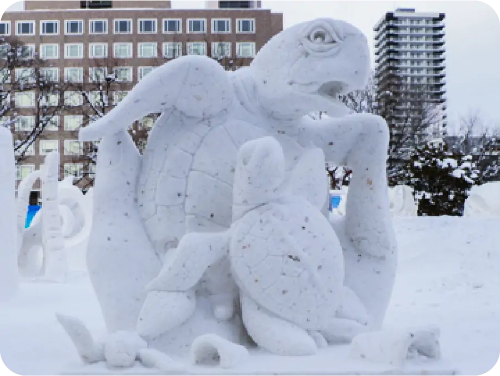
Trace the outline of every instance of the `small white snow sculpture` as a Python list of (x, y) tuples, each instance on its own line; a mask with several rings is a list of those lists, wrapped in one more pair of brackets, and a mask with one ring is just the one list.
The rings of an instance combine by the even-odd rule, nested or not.
[(500, 182), (492, 182), (472, 187), (468, 197), (465, 202), (464, 211), (464, 216), (484, 218), (487, 217), (496, 217), (500, 216)]
[(48, 249), (43, 247), (43, 222), (49, 219), (43, 214), (57, 205), (50, 200), (48, 206), (44, 204), (34, 217), (29, 227), (25, 230), (26, 212), (31, 188), (37, 179), (42, 180), (42, 198), (53, 196), (52, 200), (56, 199), (60, 218), (60, 229), (63, 239), (63, 246), (68, 270), (85, 270), (85, 255), (92, 222), (92, 194), (83, 195), (82, 191), (77, 187), (73, 185), (73, 177), (69, 177), (57, 183), (57, 198), (50, 193), (50, 189), (54, 188), (54, 184), (43, 184), (49, 178), (44, 172), (43, 166), (42, 169), (34, 171), (20, 182), (18, 191), (17, 204), (17, 227), (19, 254), (19, 266), (22, 273), (29, 276), (36, 275), (44, 275), (44, 271), (41, 266), (47, 256)]
[[(247, 186), (245, 203), (234, 186), (238, 150), (247, 142), (270, 135), (278, 141), (284, 153), (284, 186), (292, 179), (293, 195), (308, 197), (315, 211), (327, 194), (314, 187), (326, 187), (325, 173), (311, 181), (297, 179), (297, 171), (319, 170), (314, 158), (308, 159), (308, 149), (321, 149), (327, 161), (338, 166), (347, 166), (353, 170), (345, 216), (331, 223), (341, 244), (345, 270), (345, 289), (349, 289), (365, 312), (352, 313), (348, 302), (338, 313), (343, 314), (324, 335), (327, 341), (347, 340), (358, 334), (360, 325), (353, 317), (365, 317), (368, 323), (361, 329), (380, 328), (392, 291), (396, 266), (396, 244), (391, 222), (385, 165), (389, 136), (387, 124), (381, 117), (368, 114), (351, 114), (337, 98), (341, 94), (363, 88), (369, 75), (370, 57), (366, 36), (346, 22), (323, 18), (296, 25), (273, 37), (259, 52), (250, 66), (229, 73), (209, 57), (183, 56), (156, 69), (143, 80), (107, 115), (80, 131), (80, 140), (87, 141), (100, 139), (94, 199), (94, 218), (89, 244), (87, 265), (109, 332), (138, 330), (147, 340), (149, 346), (167, 352), (186, 354), (193, 340), (210, 333), (240, 344), (244, 343), (242, 316), (239, 306), (229, 258), (224, 256), (215, 264), (210, 263), (219, 253), (206, 247), (206, 257), (196, 259), (187, 254), (179, 256), (193, 263), (166, 286), (148, 285), (162, 269), (162, 264), (169, 265), (177, 247), (197, 239), (192, 233), (213, 233), (211, 244), (218, 246), (233, 222), (257, 205), (270, 203), (270, 198), (259, 196), (283, 171), (268, 172), (261, 185)], [(126, 132), (129, 123), (153, 112), (161, 112), (141, 157)], [(307, 344), (299, 352), (313, 351), (325, 343), (317, 333), (310, 335), (301, 328), (295, 332), (301, 344)], [(321, 284), (306, 280), (303, 287), (323, 295)], [(326, 111), (330, 117), (314, 121), (306, 115), (315, 111)], [(249, 291), (243, 305), (258, 304)], [(273, 228), (287, 229), (290, 223), (277, 221)], [(337, 277), (340, 262), (332, 266), (331, 279)], [(180, 303), (179, 309), (165, 310)]]
[(42, 167), (42, 185), (43, 209), (41, 225), (42, 248), (44, 249), (43, 268), (42, 273), (45, 279), (56, 281), (63, 281), (67, 272), (67, 265), (62, 228), (62, 224), (58, 201), (59, 163), (59, 151), (53, 151), (48, 154)]
[(13, 141), (11, 133), (7, 128), (0, 126), (0, 212), (0, 238), (1, 242), (0, 247), (0, 302), (9, 300), (13, 298), (17, 292), (18, 282), (17, 247), (16, 230), (15, 182), (15, 162), (13, 146)]
[(417, 216), (417, 206), (413, 195), (413, 191), (411, 187), (404, 185), (397, 185), (397, 186), (389, 188), (390, 203), (391, 211), (392, 215), (397, 216)]

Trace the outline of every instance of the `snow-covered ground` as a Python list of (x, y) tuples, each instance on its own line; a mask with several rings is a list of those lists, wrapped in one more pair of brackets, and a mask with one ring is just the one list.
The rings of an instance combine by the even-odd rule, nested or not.
[[(500, 352), (500, 219), (450, 218), (446, 217), (434, 218), (394, 218), (398, 237), (400, 253), (400, 264), (391, 306), (385, 322), (397, 326), (410, 326), (433, 323), (441, 326), (441, 341), (444, 369), (455, 369), (461, 374), (483, 374), (492, 368), (498, 360)], [(54, 313), (58, 312), (82, 318), (92, 333), (103, 333), (104, 327), (97, 302), (87, 278), (84, 274), (73, 273), (68, 284), (33, 283), (27, 282), (22, 284), (16, 299), (0, 309), (0, 353), (5, 364), (14, 372), (20, 374), (58, 374), (70, 364), (78, 364), (79, 360), (71, 342), (57, 322)], [(315, 357), (288, 358), (267, 355), (262, 353), (253, 355), (246, 364), (228, 372), (243, 373), (328, 373), (339, 369), (338, 364), (349, 353), (345, 347), (336, 351), (333, 357), (331, 349), (324, 349)], [(221, 368), (193, 370), (195, 372), (220, 373)], [(345, 364), (356, 366), (355, 362), (346, 360)]]

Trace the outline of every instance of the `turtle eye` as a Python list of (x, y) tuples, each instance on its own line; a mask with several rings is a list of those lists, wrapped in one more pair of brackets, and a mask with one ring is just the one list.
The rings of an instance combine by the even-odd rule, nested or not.
[(309, 38), (310, 41), (316, 44), (334, 44), (336, 41), (328, 31), (322, 28), (317, 28), (310, 33)]

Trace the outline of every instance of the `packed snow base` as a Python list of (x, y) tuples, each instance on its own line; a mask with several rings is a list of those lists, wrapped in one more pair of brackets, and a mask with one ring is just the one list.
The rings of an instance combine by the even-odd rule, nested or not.
[[(351, 358), (351, 347), (346, 345), (321, 349), (315, 356), (301, 357), (274, 356), (262, 350), (250, 349), (251, 357), (237, 362), (235, 367), (226, 369), (213, 365), (194, 365), (187, 356), (183, 373), (240, 374), (271, 373), (293, 374), (336, 373), (342, 374), (383, 372), (389, 369), (412, 370), (430, 370), (429, 375), (453, 370), (460, 374), (479, 375), (489, 371), (498, 360), (500, 352), (500, 301), (497, 296), (500, 283), (500, 253), (498, 247), (500, 240), (500, 218), (486, 219), (438, 217), (394, 218), (400, 253), (400, 260), (394, 291), (385, 321), (402, 328), (431, 324), (441, 327), (442, 360), (438, 362), (414, 359), (401, 367)], [(85, 322), (97, 339), (106, 333), (99, 305), (87, 275), (72, 273), (67, 284), (59, 284), (22, 281), (16, 299), (0, 309), (0, 353), (6, 366), (17, 374), (50, 374), (91, 372), (96, 374), (111, 373), (124, 374), (133, 371), (125, 369), (110, 370), (102, 363), (84, 367), (69, 338), (56, 319), (56, 312), (75, 317), (85, 317)], [(147, 369), (136, 364), (138, 374), (163, 373), (157, 369)]]

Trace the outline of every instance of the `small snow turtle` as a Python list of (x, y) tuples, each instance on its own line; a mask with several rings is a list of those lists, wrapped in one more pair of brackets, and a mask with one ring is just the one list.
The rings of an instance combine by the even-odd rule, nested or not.
[(285, 173), (285, 159), (281, 145), (271, 136), (244, 143), (238, 152), (233, 193), (233, 222), (229, 230), (217, 233), (191, 233), (184, 236), (171, 259), (166, 262), (160, 275), (147, 286), (150, 291), (186, 291), (193, 288), (202, 277), (207, 268), (227, 256), (230, 262), (232, 275), (240, 290), (243, 321), (248, 332), (257, 344), (271, 352), (286, 355), (302, 355), (314, 353), (318, 347), (327, 344), (320, 332), (334, 332), (336, 315), (344, 295), (344, 265), (341, 245), (329, 222), (320, 211), (324, 201), (326, 185), (318, 180), (326, 177), (324, 171), (320, 170), (324, 164), (324, 155), (320, 149), (311, 149), (305, 153), (290, 176)]

